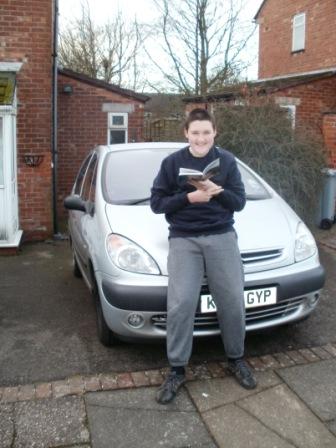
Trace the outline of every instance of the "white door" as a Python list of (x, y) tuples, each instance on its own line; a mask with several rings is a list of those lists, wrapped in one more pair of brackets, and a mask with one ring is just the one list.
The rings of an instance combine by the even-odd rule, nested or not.
[(6, 108), (2, 112), (0, 108), (0, 247), (14, 247), (18, 246), (23, 232), (19, 230), (18, 206), (17, 185), (17, 165), (16, 142), (16, 117), (14, 108)]

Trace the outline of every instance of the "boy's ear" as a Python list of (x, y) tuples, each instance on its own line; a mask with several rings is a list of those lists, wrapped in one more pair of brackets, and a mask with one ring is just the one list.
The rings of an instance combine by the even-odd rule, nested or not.
[(184, 134), (184, 135), (188, 140), (188, 130), (184, 128), (183, 130)]

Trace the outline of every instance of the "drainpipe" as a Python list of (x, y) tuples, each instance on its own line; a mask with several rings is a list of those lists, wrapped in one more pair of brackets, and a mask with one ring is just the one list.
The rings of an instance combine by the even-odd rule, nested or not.
[(57, 206), (57, 174), (58, 160), (57, 137), (57, 89), (58, 51), (58, 23), (59, 9), (58, 0), (54, 0), (53, 29), (53, 45), (52, 58), (53, 62), (52, 85), (52, 149), (51, 147), (52, 155), (52, 200), (53, 222), (53, 230), (54, 238), (59, 238)]

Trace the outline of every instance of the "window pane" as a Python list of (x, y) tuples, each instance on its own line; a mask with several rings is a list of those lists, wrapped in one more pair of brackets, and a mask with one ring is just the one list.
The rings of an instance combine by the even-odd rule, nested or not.
[(124, 126), (124, 116), (120, 115), (115, 115), (113, 116), (112, 117), (112, 125), (115, 126)]
[(79, 195), (80, 195), (81, 191), (82, 184), (85, 173), (90, 160), (92, 156), (91, 154), (83, 163), (77, 176), (77, 178), (75, 184), (74, 194)]
[(3, 72), (1, 73), (0, 74), (0, 105), (9, 105), (13, 104), (14, 99), (15, 85), (16, 80), (15, 78), (15, 74), (13, 73)]
[(92, 180), (94, 176), (96, 164), (97, 162), (97, 157), (95, 154), (92, 158), (89, 166), (86, 173), (83, 185), (81, 197), (85, 200), (89, 200), (90, 196), (90, 192)]
[(94, 202), (95, 202), (96, 185), (97, 173), (97, 163), (96, 163), (94, 168), (94, 172), (91, 184), (89, 196), (89, 201)]
[(3, 119), (4, 118), (0, 117), (0, 185), (3, 185), (4, 183), (3, 170), (3, 155), (4, 151), (3, 148)]
[(299, 14), (299, 15), (293, 17), (293, 34), (292, 51), (296, 51), (303, 50), (305, 47), (305, 14)]
[(163, 150), (157, 149), (140, 150), (136, 150), (112, 152), (107, 157), (104, 164), (102, 179), (102, 188), (107, 202), (114, 203), (120, 203), (145, 198), (150, 195), (150, 191), (153, 181), (159, 170), (161, 162), (172, 150), (167, 149)]
[(238, 164), (238, 167), (241, 174), (245, 189), (246, 193), (247, 199), (265, 199), (269, 197), (269, 195), (267, 191), (257, 178), (251, 173), (242, 165)]
[(108, 143), (112, 144), (125, 143), (126, 141), (126, 131), (124, 130), (110, 130), (110, 142)]

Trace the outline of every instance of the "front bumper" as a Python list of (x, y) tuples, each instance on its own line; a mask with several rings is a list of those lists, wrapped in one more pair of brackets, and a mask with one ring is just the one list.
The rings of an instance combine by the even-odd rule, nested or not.
[[(166, 334), (167, 289), (168, 277), (160, 276), (128, 275), (118, 278), (114, 278), (104, 275), (98, 276), (98, 281), (104, 314), (107, 323), (114, 333), (121, 336), (133, 338), (164, 338)], [(245, 275), (245, 289), (263, 288), (273, 286), (277, 286), (277, 304), (264, 307), (249, 308), (246, 312), (246, 331), (268, 328), (300, 320), (309, 315), (317, 305), (320, 291), (325, 283), (325, 272), (323, 267), (317, 263), (301, 263), (301, 271), (298, 264), (277, 269)], [(207, 336), (220, 334), (216, 313), (206, 314), (196, 313), (194, 331), (194, 336)], [(135, 314), (142, 317), (141, 325), (135, 327), (129, 324), (129, 316)], [(207, 286), (203, 286), (202, 293), (208, 293)]]

